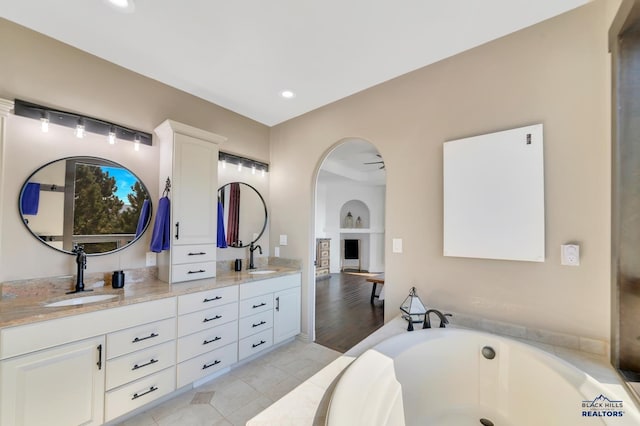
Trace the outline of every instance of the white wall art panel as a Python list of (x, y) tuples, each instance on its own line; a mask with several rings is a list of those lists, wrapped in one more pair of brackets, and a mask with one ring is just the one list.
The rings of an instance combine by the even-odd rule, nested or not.
[(530, 126), (445, 142), (443, 147), (444, 243), (443, 254), (446, 256), (543, 262), (545, 255), (543, 137), (543, 124)]

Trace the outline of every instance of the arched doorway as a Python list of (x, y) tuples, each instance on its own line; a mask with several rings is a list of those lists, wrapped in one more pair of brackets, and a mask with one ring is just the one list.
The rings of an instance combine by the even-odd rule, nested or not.
[[(367, 281), (384, 273), (384, 242), (386, 183), (386, 169), (382, 157), (373, 144), (363, 139), (349, 138), (341, 141), (329, 151), (318, 170), (315, 181), (314, 250), (315, 277), (314, 294), (314, 340), (320, 344), (344, 352), (382, 325), (384, 321), (384, 297), (372, 297), (373, 282)], [(380, 293), (382, 287), (378, 284), (376, 293)]]

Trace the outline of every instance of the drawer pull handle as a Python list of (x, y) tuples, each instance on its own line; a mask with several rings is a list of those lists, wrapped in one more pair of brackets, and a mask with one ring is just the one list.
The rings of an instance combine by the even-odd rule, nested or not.
[(151, 386), (148, 390), (140, 394), (136, 393), (133, 395), (132, 400), (134, 400), (148, 394), (157, 390), (158, 390), (158, 387), (154, 386)]
[(152, 333), (146, 337), (137, 337), (130, 342), (132, 343), (136, 343), (144, 341), (142, 340), (153, 339), (154, 337), (158, 337), (160, 335), (157, 333)]
[(252, 328), (253, 326), (254, 328), (260, 326), (267, 323), (265, 322), (267, 321), (261, 321), (260, 323), (256, 324), (252, 324)]
[(264, 303), (263, 301), (261, 304), (257, 305), (253, 305), (252, 307), (253, 309), (261, 307), (266, 305), (265, 301)]
[(188, 274), (192, 274), (201, 273), (207, 272), (205, 270), (201, 269), (200, 270), (194, 271), (188, 271)]
[(176, 230), (175, 239), (178, 240), (179, 240), (179, 224), (180, 226), (179, 222), (176, 222)]
[(142, 338), (136, 337), (132, 342), (132, 343), (136, 343), (149, 339), (154, 338), (159, 336), (159, 334), (157, 333), (153, 333), (153, 331), (150, 335)]
[(222, 297), (221, 296), (217, 296), (213, 298), (205, 298), (203, 301), (203, 303), (208, 303), (206, 302), (214, 301), (222, 299)]
[(255, 348), (261, 345), (266, 343), (266, 341), (262, 340), (259, 342), (261, 343), (253, 344), (252, 347)]
[(132, 369), (132, 371), (154, 364), (160, 361), (157, 360), (152, 358), (149, 362), (139, 365), (137, 364), (136, 363)]
[(220, 315), (216, 315), (215, 317), (211, 318), (206, 318), (202, 321), (206, 323), (207, 322), (215, 320), (222, 318), (222, 316)]
[(204, 364), (202, 368), (204, 370), (216, 365), (222, 362), (219, 360), (217, 360), (212, 363), (208, 364)]
[(217, 336), (213, 339), (209, 340), (205, 340), (203, 341), (203, 345), (209, 344), (222, 339), (221, 337)]
[(280, 297), (276, 297), (276, 311), (279, 311), (280, 309)]
[(189, 255), (187, 256), (193, 256), (204, 255), (207, 253), (205, 252), (191, 252), (187, 254)]

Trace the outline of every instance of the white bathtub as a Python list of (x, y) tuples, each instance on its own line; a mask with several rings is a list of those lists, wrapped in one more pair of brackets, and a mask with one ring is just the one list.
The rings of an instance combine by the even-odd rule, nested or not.
[[(331, 426), (378, 425), (435, 425), (439, 426), (492, 425), (498, 426), (555, 425), (640, 425), (640, 416), (625, 391), (613, 394), (610, 386), (603, 386), (590, 376), (561, 359), (541, 349), (510, 339), (482, 332), (460, 329), (439, 329), (418, 330), (393, 337), (377, 345), (357, 358), (339, 380), (333, 393), (327, 417), (327, 424)], [(487, 346), (493, 348), (496, 357), (488, 359), (483, 356), (482, 349)]]

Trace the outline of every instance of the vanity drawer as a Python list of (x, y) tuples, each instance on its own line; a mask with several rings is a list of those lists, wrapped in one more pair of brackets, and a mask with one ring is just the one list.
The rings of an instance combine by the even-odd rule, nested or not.
[(172, 253), (172, 264), (179, 264), (199, 262), (208, 262), (216, 260), (216, 245), (188, 245), (182, 246), (176, 245), (171, 249)]
[(178, 364), (177, 369), (177, 387), (180, 388), (215, 372), (228, 367), (229, 367), (238, 361), (238, 350), (236, 344), (231, 344)]
[(239, 321), (239, 338), (241, 339), (252, 335), (262, 331), (273, 327), (273, 310), (268, 311), (259, 313), (248, 317), (242, 318)]
[(106, 366), (106, 388), (111, 389), (132, 381), (136, 380), (171, 366), (175, 364), (176, 352), (175, 341), (171, 341), (136, 352), (116, 358), (108, 360)]
[(205, 291), (184, 295), (178, 297), (178, 314), (182, 314), (189, 313), (215, 306), (218, 306), (237, 301), (238, 299), (238, 285), (232, 285), (234, 286), (223, 287)]
[(239, 301), (239, 307), (240, 317), (243, 317), (266, 311), (270, 311), (273, 310), (273, 295), (270, 293), (262, 295), (248, 299)]
[(240, 340), (239, 345), (239, 359), (243, 359), (260, 352), (265, 349), (271, 347), (273, 343), (273, 329), (269, 329), (261, 332), (257, 334), (245, 338)]
[(295, 273), (295, 274), (280, 276), (281, 277), (270, 278), (262, 280), (258, 280), (240, 284), (240, 299), (246, 299), (295, 287), (301, 286), (301, 273)]
[(230, 304), (219, 306), (204, 310), (184, 315), (178, 317), (178, 336), (183, 336), (220, 325), (237, 320), (238, 316), (238, 307), (237, 303), (230, 303)]
[(201, 279), (216, 277), (216, 261), (210, 262), (203, 262), (183, 264), (173, 265), (172, 268), (172, 282), (178, 282)]
[(109, 421), (146, 404), (170, 393), (175, 390), (175, 367), (171, 367), (149, 376), (145, 377), (122, 387), (108, 391), (105, 395), (105, 421)]
[(165, 320), (154, 322), (108, 334), (107, 337), (107, 359), (113, 358), (175, 339), (176, 335), (176, 318), (170, 318)]
[(237, 322), (233, 321), (225, 324), (182, 337), (178, 340), (177, 353), (177, 362), (181, 362), (201, 354), (205, 352), (213, 350), (237, 341), (238, 335)]

